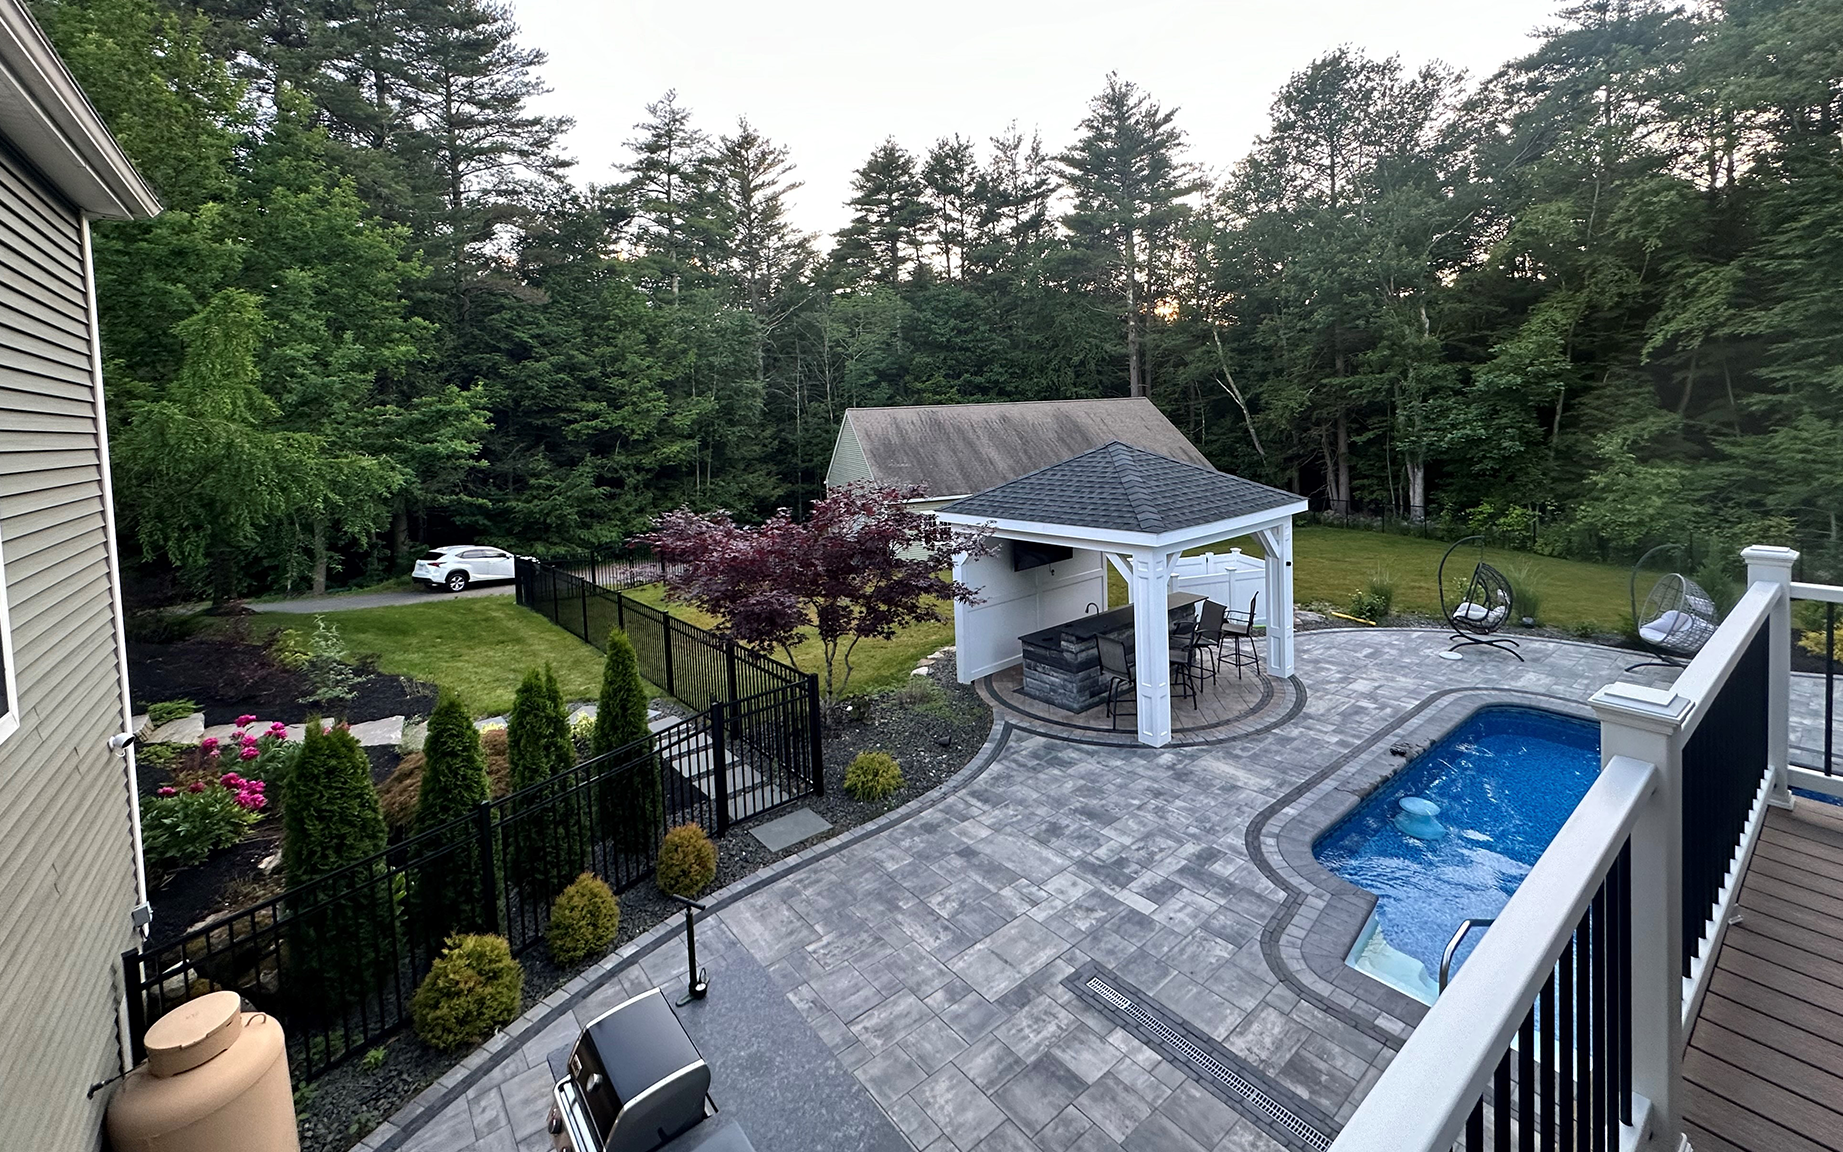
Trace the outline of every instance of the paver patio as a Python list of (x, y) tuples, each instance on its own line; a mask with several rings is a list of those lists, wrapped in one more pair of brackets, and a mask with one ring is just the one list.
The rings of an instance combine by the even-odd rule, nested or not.
[[(1166, 1010), (1339, 1122), (1348, 1117), (1418, 1017), (1418, 1005), (1362, 977), (1328, 978), (1325, 956), (1355, 936), (1338, 894), (1299, 863), (1298, 851), (1385, 772), (1392, 742), (1429, 739), (1482, 702), (1575, 703), (1620, 675), (1632, 654), (1563, 641), (1524, 641), (1525, 662), (1477, 649), (1449, 662), (1437, 632), (1380, 629), (1302, 633), (1283, 723), (1216, 732), (1217, 744), (1159, 749), (1081, 742), (1078, 734), (1004, 719), (969, 769), (933, 795), (718, 894), (697, 933), (713, 981), (709, 1000), (680, 1011), (714, 1069), (713, 1097), (748, 1129), (760, 1152), (911, 1147), (946, 1152), (1275, 1149), (1282, 1145), (1062, 983), (1092, 960), (1145, 991)], [(546, 1147), (547, 1057), (598, 1011), (656, 983), (675, 994), (684, 981), (681, 928), (665, 924), (554, 994), (365, 1139), (362, 1149), (525, 1150)], [(1794, 688), (1794, 743), (1808, 743), (1816, 686), (1805, 677)], [(1649, 669), (1627, 678), (1666, 684), (1671, 673)]]

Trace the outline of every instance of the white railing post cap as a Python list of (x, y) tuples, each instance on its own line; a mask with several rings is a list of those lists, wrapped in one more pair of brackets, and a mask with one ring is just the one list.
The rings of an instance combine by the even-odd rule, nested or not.
[(1766, 545), (1754, 545), (1743, 549), (1740, 554), (1750, 567), (1773, 568), (1782, 568), (1789, 572), (1801, 554), (1796, 549)]
[(1675, 732), (1680, 726), (1692, 702), (1669, 690), (1621, 681), (1606, 685), (1590, 697), (1589, 704), (1602, 721), (1664, 733)]

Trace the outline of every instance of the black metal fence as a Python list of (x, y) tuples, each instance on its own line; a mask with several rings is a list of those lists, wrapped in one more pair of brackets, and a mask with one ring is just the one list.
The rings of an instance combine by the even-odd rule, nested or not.
[(1823, 707), (1822, 758), (1821, 769), (1826, 776), (1836, 775), (1836, 683), (1839, 653), (1836, 634), (1837, 606), (1836, 602), (1825, 602), (1824, 607), (1823, 678)]
[(1632, 1121), (1631, 1009), (1630, 842), (1621, 850), (1551, 969), (1550, 975), (1520, 1026), (1514, 1046), (1503, 1051), (1490, 1083), (1468, 1119), (1460, 1147), (1467, 1152), (1508, 1152), (1512, 1149), (1577, 1149), (1581, 1152), (1616, 1152), (1620, 1147), (1620, 1126)]
[(543, 942), (553, 895), (582, 871), (594, 872), (618, 892), (652, 875), (662, 835), (675, 824), (696, 823), (719, 837), (737, 822), (823, 789), (817, 702), (810, 678), (729, 702), (717, 701), (708, 710), (536, 785), (479, 806), (472, 815), (408, 838), (372, 858), (200, 926), (172, 942), (122, 955), (135, 1057), (142, 1057), (145, 1028), (169, 1009), (201, 993), (230, 988), (284, 1022), (297, 1081), (307, 1082), (401, 1028), (410, 1018), (410, 1000), (451, 931), (491, 932), (505, 936), (516, 955)]
[(1730, 863), (1744, 833), (1768, 766), (1769, 628), (1762, 623), (1686, 743), (1682, 759), (1683, 912), (1682, 971), (1687, 978), (1706, 923), (1716, 909)]
[(517, 565), (517, 601), (602, 650), (610, 631), (618, 627), (626, 633), (635, 650), (642, 674), (667, 693), (693, 708), (702, 709), (714, 700), (737, 701), (777, 688), (806, 683), (817, 693), (817, 677), (627, 596), (550, 565), (522, 558)]

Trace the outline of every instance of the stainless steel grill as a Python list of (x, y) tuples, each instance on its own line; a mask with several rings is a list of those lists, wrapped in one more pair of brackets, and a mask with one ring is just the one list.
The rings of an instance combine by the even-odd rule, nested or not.
[(618, 1005), (588, 1024), (568, 1055), (565, 1074), (556, 1082), (551, 1119), (553, 1146), (561, 1152), (651, 1152), (687, 1133), (716, 1111), (709, 1097), (710, 1070), (661, 992), (655, 988)]

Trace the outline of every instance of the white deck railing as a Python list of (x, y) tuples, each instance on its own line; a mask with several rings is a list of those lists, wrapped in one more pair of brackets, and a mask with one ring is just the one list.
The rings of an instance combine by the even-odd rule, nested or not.
[[(1469, 1148), (1485, 1146), (1468, 1127), (1491, 1078), (1620, 850), (1630, 845), (1630, 996), (1631, 1124), (1622, 1128), (1620, 1145), (1676, 1150), (1682, 1129), (1680, 1071), (1683, 1046), (1715, 956), (1768, 803), (1787, 803), (1791, 569), (1797, 553), (1777, 548), (1749, 548), (1749, 590), (1703, 649), (1668, 690), (1616, 682), (1596, 693), (1591, 702), (1601, 721), (1603, 772), (1446, 990), (1360, 1105), (1333, 1145), (1333, 1152), (1443, 1152), (1465, 1137)], [(1734, 770), (1749, 772), (1764, 764), (1756, 782), (1727, 779), (1725, 827), (1747, 807), (1736, 843), (1691, 845), (1691, 851), (1728, 851), (1724, 860), (1694, 859), (1696, 876), (1722, 876), (1711, 914), (1700, 924), (1685, 924), (1685, 751), (1705, 719), (1737, 708), (1749, 711), (1754, 721), (1765, 708), (1764, 749), (1748, 747)], [(1694, 753), (1692, 818), (1709, 802), (1707, 776), (1720, 776), (1725, 747), (1709, 747), (1718, 731)], [(1721, 699), (1738, 669), (1759, 667), (1756, 640), (1765, 635), (1765, 692), (1755, 694), (1745, 678), (1736, 682), (1737, 697)], [(1695, 944), (1686, 969), (1685, 932), (1693, 930)], [(1689, 917), (1696, 915), (1704, 895), (1691, 893)]]

